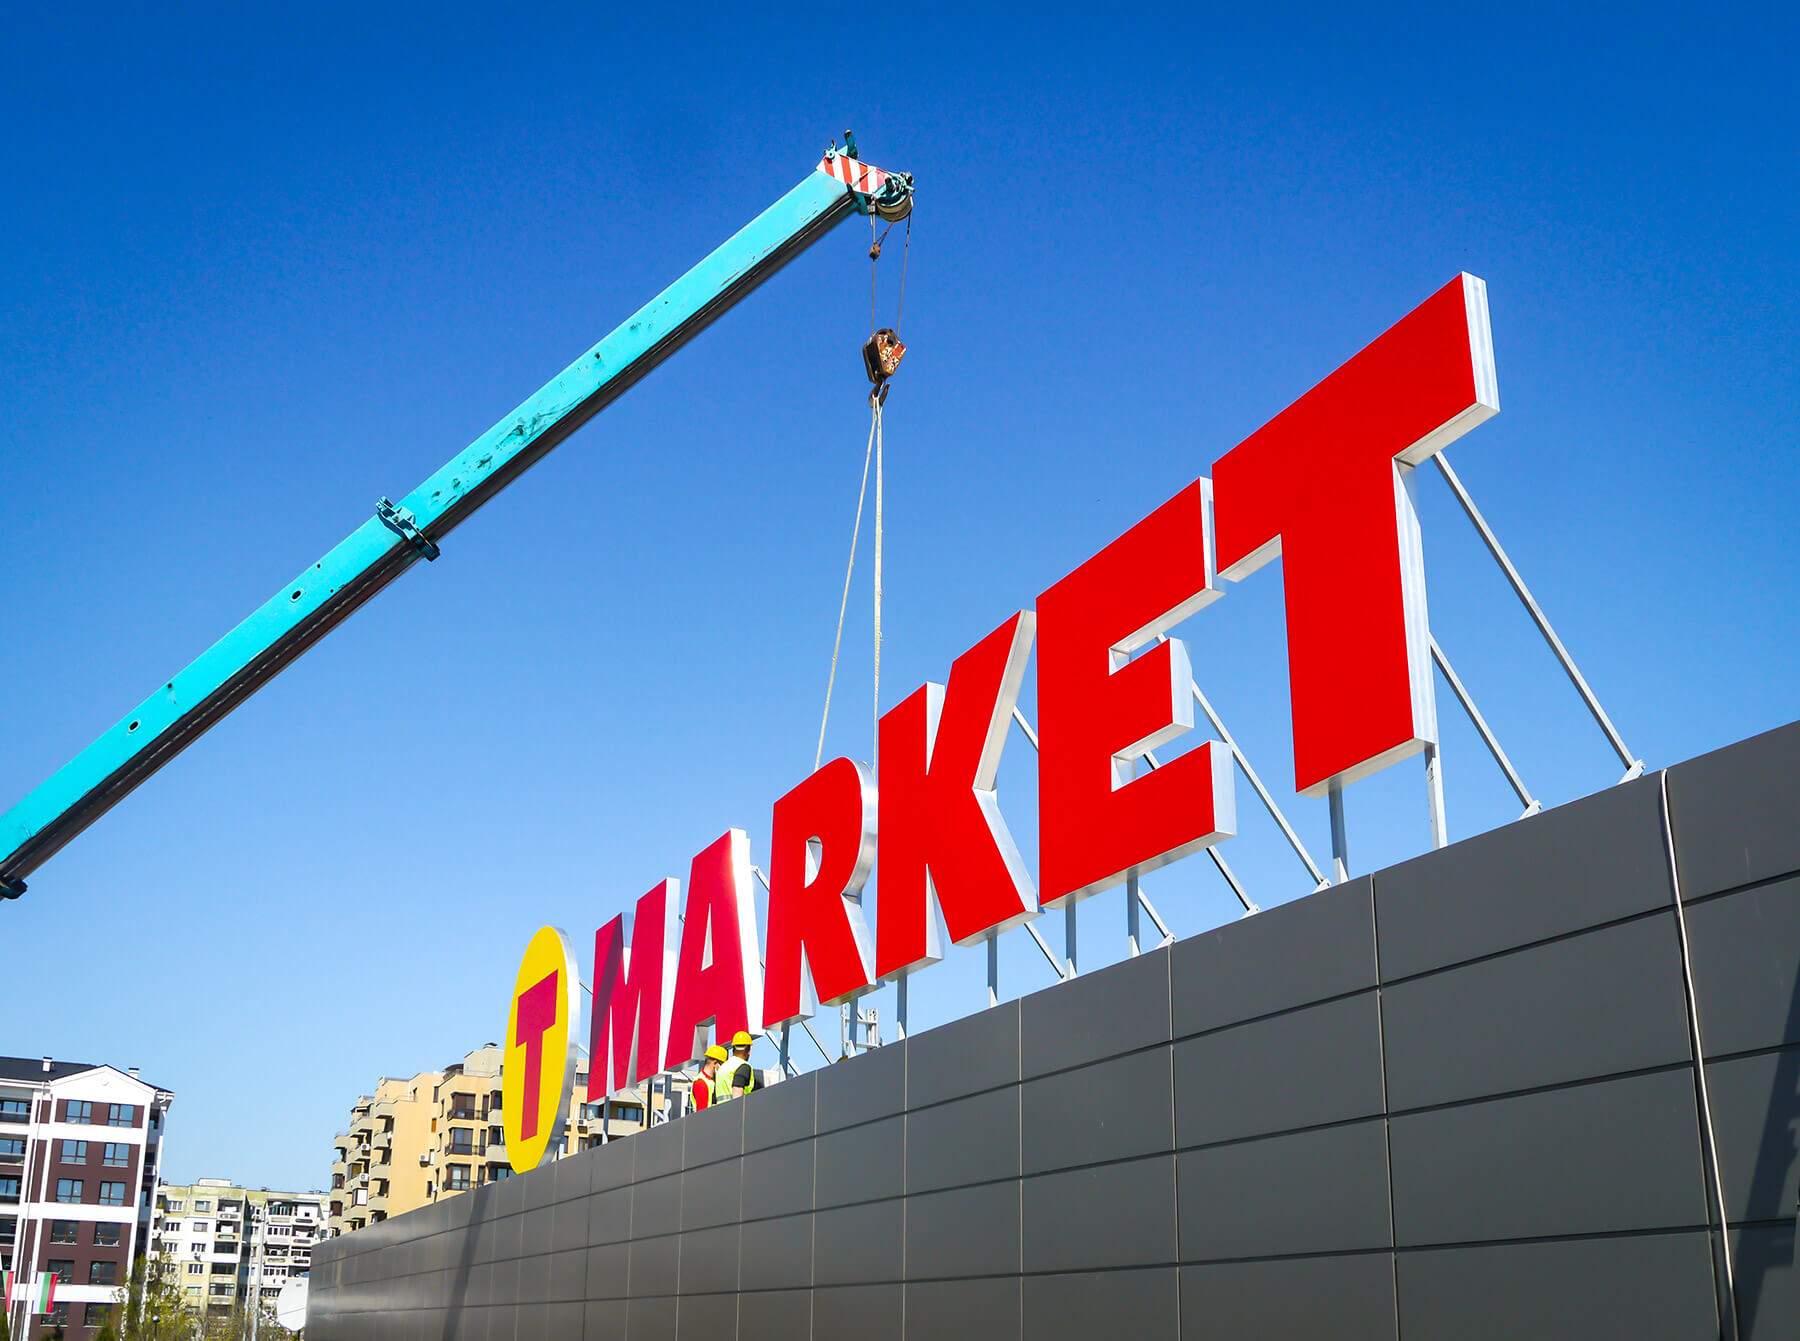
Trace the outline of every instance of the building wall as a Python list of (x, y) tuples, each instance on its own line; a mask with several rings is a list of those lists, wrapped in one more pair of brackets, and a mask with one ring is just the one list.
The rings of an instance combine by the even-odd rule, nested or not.
[[(171, 1095), (109, 1066), (83, 1067), (68, 1073), (55, 1065), (49, 1074), (0, 1079), (0, 1098), (25, 1101), (29, 1122), (0, 1121), (0, 1137), (24, 1143), (22, 1155), (0, 1157), (0, 1177), (8, 1188), (18, 1179), (17, 1201), (0, 1195), (0, 1250), (0, 1263), (32, 1278), (53, 1270), (60, 1277), (55, 1296), (70, 1339), (87, 1337), (99, 1326), (98, 1312), (113, 1302), (130, 1275), (132, 1260), (143, 1252), (160, 1170), (162, 1138)], [(24, 1303), (17, 1302), (8, 1321), (17, 1326)], [(118, 1105), (120, 1125), (112, 1125), (113, 1107)], [(90, 1305), (96, 1315), (90, 1328)]]
[(1800, 1279), (1794, 1264), (1800, 1077), (1800, 724), (1283, 906), (750, 1096), (324, 1246), (315, 1263), (309, 1338), (348, 1341), (416, 1334), (440, 1338), (1031, 1338), (1549, 1338), (1718, 1336), (1734, 1314), (1747, 1341), (1800, 1335)]
[(242, 1188), (226, 1180), (204, 1179), (193, 1185), (164, 1185), (158, 1193), (150, 1251), (163, 1262), (165, 1273), (182, 1293), (184, 1305), (197, 1313), (229, 1314), (255, 1297), (271, 1304), (288, 1278), (308, 1273), (313, 1246), (325, 1231), (327, 1197), (322, 1192), (288, 1193)]

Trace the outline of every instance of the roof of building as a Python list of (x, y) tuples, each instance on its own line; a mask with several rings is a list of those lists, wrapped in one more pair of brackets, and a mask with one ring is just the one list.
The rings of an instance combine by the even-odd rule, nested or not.
[[(0, 1082), (35, 1083), (57, 1080), (103, 1068), (103, 1064), (51, 1060), (49, 1068), (46, 1072), (43, 1057), (25, 1058), (0, 1056)], [(132, 1079), (162, 1093), (161, 1088), (133, 1074)], [(123, 1075), (128, 1073), (119, 1068), (111, 1068)]]
[(51, 1060), (49, 1072), (45, 1071), (43, 1057), (21, 1058), (0, 1056), (0, 1080), (28, 1081), (40, 1083), (47, 1079), (53, 1080), (95, 1069), (94, 1064)]

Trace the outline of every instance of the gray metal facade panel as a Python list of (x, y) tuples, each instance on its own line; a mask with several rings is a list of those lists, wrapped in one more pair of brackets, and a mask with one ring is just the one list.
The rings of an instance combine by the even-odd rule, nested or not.
[(1184, 940), (1170, 947), (1173, 1034), (1180, 1038), (1375, 986), (1376, 975), (1372, 880), (1365, 875)]
[(1370, 1116), (1383, 1112), (1380, 1016), (1375, 992), (1369, 991), (1254, 1021), (1179, 1042), (1173, 1048), (1173, 1083), (1176, 1145), (1188, 1147)]
[(906, 1201), (906, 1272), (909, 1281), (951, 1277), (1011, 1274), (1020, 1271), (1020, 1192), (1018, 1182), (1011, 1181), (911, 1196)]
[(1312, 1257), (1189, 1265), (1180, 1269), (1180, 1294), (1183, 1341), (1239, 1341), (1256, 1336), (1287, 1341), (1398, 1341), (1393, 1254), (1373, 1252)]
[(813, 1205), (815, 1157), (814, 1141), (807, 1140), (747, 1154), (742, 1161), (742, 1214), (748, 1219), (786, 1215), (811, 1210)]
[(1670, 820), (1684, 899), (1692, 899), (1800, 870), (1800, 746), (1800, 723), (1791, 724), (1674, 766), (1668, 772)]
[(736, 1223), (742, 1218), (741, 1197), (742, 1165), (740, 1160), (733, 1160), (687, 1169), (680, 1175), (681, 1197), (681, 1229), (696, 1229)]
[(1706, 1223), (1693, 1074), (1683, 1069), (1473, 1103), (1390, 1119), (1395, 1240), (1403, 1247), (1529, 1237), (1672, 1228)]
[(548, 1259), (547, 1286), (544, 1298), (549, 1302), (578, 1301), (587, 1299), (587, 1249), (551, 1253)]
[(871, 1121), (903, 1110), (906, 1100), (907, 1045), (902, 1040), (809, 1074), (817, 1075), (816, 1131), (821, 1134), (851, 1125)]
[(1631, 1338), (1635, 1341), (1686, 1341), (1720, 1334), (1708, 1237), (1700, 1232), (1451, 1247), (1398, 1254), (1400, 1329), (1404, 1337), (1455, 1337), (1463, 1341), (1591, 1341), (1597, 1337)]
[(684, 1294), (735, 1291), (739, 1288), (739, 1248), (740, 1226), (735, 1222), (720, 1227), (684, 1231), (681, 1236), (678, 1279), (678, 1290)]
[(686, 1122), (671, 1122), (654, 1126), (633, 1135), (629, 1142), (638, 1147), (635, 1153), (634, 1182), (640, 1185), (647, 1180), (681, 1171), (682, 1165)]
[(904, 1115), (898, 1113), (885, 1119), (820, 1135), (815, 1142), (816, 1161), (814, 1204), (817, 1210), (899, 1195), (903, 1192), (906, 1135)]
[(626, 1341), (677, 1341), (677, 1298), (672, 1296), (630, 1299), (627, 1304)]
[(1800, 1197), (1800, 1045), (1772, 1053), (1761, 1053), (1707, 1064), (1708, 1090), (1727, 1218), (1731, 1224), (1754, 1220), (1793, 1220)]
[[(1800, 1042), (1800, 953), (1800, 875), (1688, 906), (1685, 913), (1702, 1048), (1709, 1057)], [(1800, 829), (1799, 811), (1794, 824)]]
[(674, 1295), (678, 1286), (680, 1237), (677, 1233), (653, 1238), (634, 1238), (629, 1246), (627, 1295), (633, 1299), (648, 1296)]
[(741, 1103), (727, 1102), (688, 1115), (679, 1124), (686, 1129), (683, 1150), (683, 1168), (692, 1169), (741, 1155), (743, 1148), (745, 1109)]
[(1173, 1141), (1172, 1090), (1170, 1049), (1164, 1046), (1034, 1080), (1023, 1087), (1020, 1114), (1020, 1168), (1028, 1174), (1125, 1159), (1170, 1150)]
[(1180, 1256), (1183, 1261), (1221, 1260), (1386, 1248), (1393, 1244), (1389, 1212), (1388, 1163), (1383, 1119), (1379, 1119), (1186, 1151), (1176, 1158), (1176, 1176), (1179, 1196)]
[(635, 1140), (619, 1140), (606, 1143), (588, 1154), (589, 1194), (605, 1192), (630, 1186), (635, 1177)]
[(584, 1341), (623, 1341), (627, 1333), (627, 1304), (622, 1298), (617, 1300), (589, 1300), (584, 1311)]
[(685, 1294), (680, 1297), (677, 1307), (677, 1336), (691, 1341), (716, 1341), (725, 1337), (735, 1337), (737, 1325), (738, 1295), (733, 1292), (721, 1294)]
[(1379, 960), (1384, 983), (1672, 904), (1658, 777), (1651, 776), (1563, 805), (1378, 872), (1374, 878)]
[(588, 1233), (587, 1242), (591, 1245), (627, 1241), (631, 1234), (631, 1213), (632, 1187), (626, 1185), (589, 1197), (586, 1203), (588, 1210)]
[(1021, 999), (1021, 1059), (1023, 1076), (1027, 1079), (1170, 1041), (1169, 952), (1165, 949), (1146, 953), (1054, 986)]
[(622, 1299), (628, 1295), (629, 1242), (621, 1242), (593, 1247), (585, 1252), (585, 1299)]
[(1023, 1262), (1026, 1272), (1050, 1272), (1174, 1263), (1176, 1259), (1176, 1206), (1174, 1157), (1166, 1154), (1150, 1158), (1041, 1175), (1022, 1180)]
[(1677, 927), (1673, 909), (1395, 984), (1383, 989), (1381, 1002), (1388, 1100), (1397, 1111), (1690, 1061), (1692, 1054)]
[[(592, 1199), (584, 1194), (579, 1198), (557, 1202), (551, 1209), (552, 1218), (551, 1251), (564, 1251), (586, 1247), (589, 1242), (589, 1222)], [(586, 1176), (583, 1170), (583, 1187)]]
[(786, 1289), (806, 1287), (812, 1284), (812, 1266), (814, 1251), (813, 1214), (806, 1213), (744, 1223), (740, 1240), (740, 1288), (746, 1290)]
[(682, 1176), (679, 1172), (637, 1183), (632, 1188), (631, 1236), (634, 1241), (648, 1237), (676, 1232), (681, 1228), (681, 1200)]
[[(806, 1341), (811, 1336), (814, 1292), (806, 1290), (748, 1292), (738, 1295), (737, 1341)], [(882, 1334), (875, 1330), (870, 1336), (878, 1337)]]
[(740, 1100), (744, 1105), (744, 1149), (746, 1154), (810, 1137), (814, 1134), (814, 1121), (819, 1071), (812, 1071), (764, 1090), (754, 1091)]
[(1020, 1008), (1017, 1000), (1002, 1003), (908, 1039), (907, 1082), (907, 1108), (915, 1109), (1018, 1082), (1020, 1078)]
[(1091, 1271), (1026, 1277), (1023, 1282), (1023, 1335), (1033, 1341), (1090, 1341), (1101, 1336), (1129, 1335), (1135, 1341), (1177, 1341), (1181, 1334), (1177, 1268), (1167, 1266), (1152, 1269)]
[(906, 1117), (904, 1174), (907, 1193), (922, 1192), (1017, 1176), (1020, 1168), (1020, 1089), (1015, 1086), (978, 1094), (910, 1113)]
[[(898, 1284), (877, 1284), (851, 1287), (820, 1288), (812, 1293), (812, 1336), (818, 1341), (903, 1341), (903, 1287)], [(788, 1336), (770, 1337), (768, 1341), (789, 1341)], [(754, 1341), (745, 1335), (739, 1341)]]
[[(1014, 1341), (1021, 1336), (1021, 1282), (1015, 1275), (996, 1278), (910, 1282), (905, 1286), (905, 1341)], [(851, 1341), (857, 1333), (842, 1333), (843, 1341)]]
[(904, 1280), (904, 1241), (905, 1209), (903, 1201), (895, 1199), (817, 1212), (813, 1245), (813, 1281), (819, 1285), (843, 1285)]
[(1796, 1226), (1791, 1220), (1784, 1224), (1759, 1226), (1731, 1231), (1731, 1242), (1736, 1285), (1737, 1315), (1741, 1329), (1739, 1341), (1791, 1341), (1800, 1334), (1800, 1271), (1796, 1271)]

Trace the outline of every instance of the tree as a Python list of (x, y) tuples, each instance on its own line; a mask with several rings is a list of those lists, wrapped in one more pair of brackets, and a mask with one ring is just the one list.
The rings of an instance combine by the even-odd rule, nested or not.
[(188, 1341), (194, 1331), (192, 1316), (184, 1309), (180, 1287), (176, 1281), (173, 1263), (165, 1253), (152, 1259), (140, 1258), (134, 1263), (129, 1283), (120, 1289), (117, 1296), (119, 1341)]

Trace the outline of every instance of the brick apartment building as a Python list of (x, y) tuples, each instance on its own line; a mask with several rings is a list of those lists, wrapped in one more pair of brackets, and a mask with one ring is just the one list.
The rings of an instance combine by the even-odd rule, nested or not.
[[(85, 1341), (106, 1319), (135, 1259), (145, 1251), (161, 1168), (162, 1138), (172, 1094), (139, 1079), (137, 1071), (43, 1058), (0, 1057), (0, 1265), (16, 1271), (15, 1300), (8, 1323), (13, 1336), (26, 1336), (46, 1326), (62, 1325), (71, 1341)], [(35, 1281), (51, 1271), (58, 1276), (55, 1311), (33, 1319), (30, 1333), (22, 1316)]]

